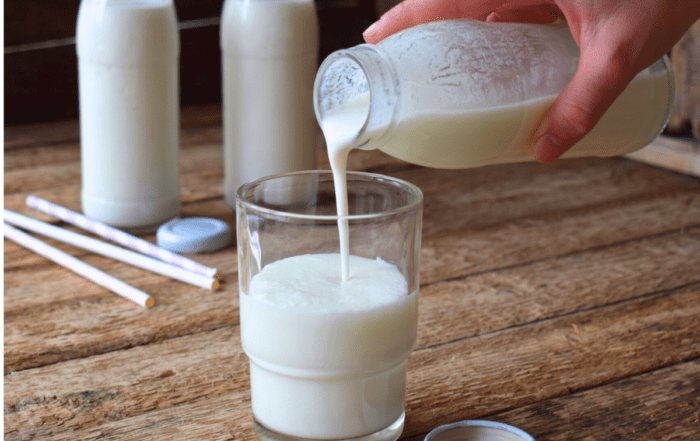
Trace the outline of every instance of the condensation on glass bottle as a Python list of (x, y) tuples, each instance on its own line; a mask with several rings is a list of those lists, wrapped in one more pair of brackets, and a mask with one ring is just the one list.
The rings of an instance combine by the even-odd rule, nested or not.
[[(566, 24), (542, 25), (451, 20), (430, 23), (407, 29), (374, 45), (365, 44), (332, 53), (320, 66), (314, 86), (314, 105), (317, 118), (322, 127), (334, 126), (356, 148), (370, 149), (377, 148), (392, 156), (416, 164), (438, 168), (465, 168), (489, 164), (535, 160), (532, 150), (535, 133), (546, 111), (573, 76), (577, 68), (580, 52)], [(577, 143), (563, 157), (612, 156), (635, 151), (647, 145), (659, 134), (667, 122), (674, 97), (674, 79), (668, 58), (664, 56), (637, 75), (589, 134)]]

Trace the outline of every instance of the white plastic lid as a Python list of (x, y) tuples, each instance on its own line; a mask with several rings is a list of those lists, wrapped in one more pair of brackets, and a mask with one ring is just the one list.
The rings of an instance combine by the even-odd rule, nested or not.
[(156, 237), (158, 246), (174, 252), (187, 253), (193, 253), (212, 252), (227, 246), (231, 243), (232, 236), (232, 232), (230, 227), (227, 223), (217, 219), (201, 217), (194, 217), (190, 218), (176, 218), (162, 225), (158, 228)]
[(467, 420), (441, 426), (432, 431), (426, 436), (425, 441), (527, 441), (535, 441), (533, 437), (520, 429), (509, 425), (497, 422), (482, 420)]

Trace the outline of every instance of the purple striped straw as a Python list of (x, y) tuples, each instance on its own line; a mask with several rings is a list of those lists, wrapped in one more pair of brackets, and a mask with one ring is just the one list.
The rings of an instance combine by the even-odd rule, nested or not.
[(112, 227), (31, 194), (26, 201), (27, 205), (76, 226), (100, 236), (111, 240), (122, 245), (163, 261), (198, 274), (213, 277), (217, 276), (218, 270), (204, 265), (195, 261), (172, 252), (118, 229)]

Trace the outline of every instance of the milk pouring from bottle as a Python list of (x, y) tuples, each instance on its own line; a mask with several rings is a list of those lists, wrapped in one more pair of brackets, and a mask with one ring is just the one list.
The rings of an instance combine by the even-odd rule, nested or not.
[(82, 0), (77, 21), (77, 51), (79, 63), (80, 122), (82, 181), (82, 209), (87, 216), (117, 227), (132, 230), (153, 230), (162, 223), (178, 215), (180, 208), (179, 164), (179, 113), (178, 80), (179, 37), (173, 0)]
[[(366, 44), (333, 53), (323, 62), (318, 72), (314, 88), (314, 104), (317, 118), (325, 133), (331, 130), (350, 147), (367, 149), (377, 148), (388, 154), (415, 164), (438, 168), (466, 168), (488, 164), (534, 160), (531, 150), (535, 130), (548, 108), (575, 73), (579, 58), (579, 49), (565, 24), (541, 25), (454, 20), (429, 23), (411, 28), (387, 38), (376, 46)], [(590, 133), (566, 153), (564, 157), (619, 155), (640, 149), (653, 140), (665, 126), (674, 96), (674, 81), (668, 60), (665, 56), (638, 74)]]

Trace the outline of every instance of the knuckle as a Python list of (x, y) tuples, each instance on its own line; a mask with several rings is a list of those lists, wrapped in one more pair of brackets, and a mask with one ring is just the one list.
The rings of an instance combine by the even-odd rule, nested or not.
[(593, 128), (597, 122), (594, 112), (589, 108), (576, 102), (569, 101), (562, 103), (562, 111), (560, 115), (560, 121), (565, 127), (567, 132), (576, 138), (581, 138)]

